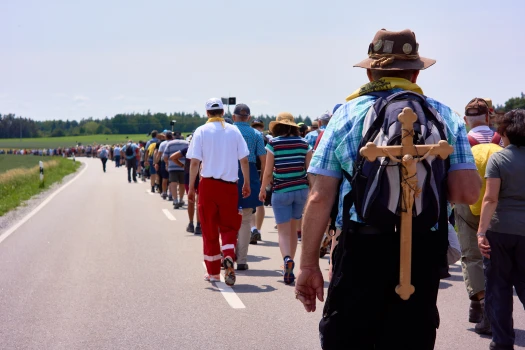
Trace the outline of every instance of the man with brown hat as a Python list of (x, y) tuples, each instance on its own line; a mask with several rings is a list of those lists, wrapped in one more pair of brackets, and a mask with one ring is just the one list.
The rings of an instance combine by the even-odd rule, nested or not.
[[(343, 229), (334, 255), (333, 275), (319, 328), (322, 349), (382, 349), (433, 350), (439, 319), (436, 303), (440, 277), (446, 265), (448, 242), (447, 200), (456, 203), (474, 203), (479, 196), (480, 182), (468, 141), (464, 124), (458, 115), (448, 107), (423, 95), (423, 91), (416, 83), (420, 71), (433, 65), (436, 61), (419, 56), (419, 46), (412, 31), (391, 32), (383, 29), (378, 32), (368, 48), (368, 58), (355, 66), (365, 68), (370, 82), (351, 94), (333, 116), (314, 155), (308, 172), (316, 177), (309, 198), (304, 218), (302, 253), (295, 293), (308, 312), (316, 311), (316, 299), (324, 300), (324, 280), (319, 264), (319, 248), (336, 194), (340, 189), (339, 213), (343, 218)], [(434, 144), (431, 139), (446, 140), (455, 148), (447, 162), (437, 158), (418, 160), (418, 186), (423, 188), (421, 204), (429, 190), (422, 176), (435, 181), (426, 171), (428, 165), (434, 175), (434, 164), (442, 165), (439, 171), (442, 181), (434, 194), (434, 209), (439, 208), (430, 220), (413, 221), (411, 281), (416, 290), (407, 301), (394, 292), (399, 279), (400, 244), (399, 237), (399, 186), (381, 186), (379, 195), (398, 192), (391, 201), (381, 202), (372, 199), (373, 206), (370, 213), (363, 214), (363, 202), (356, 200), (364, 189), (362, 180), (356, 184), (355, 178), (363, 175), (361, 166), (375, 166), (363, 162), (357, 163), (362, 142), (382, 143), (385, 139), (399, 145), (401, 138), (401, 125), (396, 118), (401, 111), (387, 106), (399, 106), (404, 103), (410, 105), (420, 120), (433, 120), (435, 124), (416, 124), (413, 144)], [(385, 177), (402, 171), (395, 169), (394, 162), (384, 157), (381, 161), (393, 165), (385, 168)], [(382, 206), (391, 211), (383, 217), (374, 209)], [(385, 128), (381, 121), (390, 121), (395, 116), (396, 120)], [(421, 205), (414, 207), (415, 211), (428, 208)], [(378, 130), (373, 136), (366, 131)], [(378, 173), (370, 173), (368, 180)], [(381, 106), (375, 103), (389, 102)]]

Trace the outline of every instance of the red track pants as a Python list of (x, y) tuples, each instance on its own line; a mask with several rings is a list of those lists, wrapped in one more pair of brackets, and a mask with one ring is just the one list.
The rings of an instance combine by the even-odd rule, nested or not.
[(230, 256), (234, 260), (234, 253), (237, 240), (237, 235), (241, 225), (242, 215), (238, 215), (238, 191), (237, 184), (225, 182), (208, 178), (202, 178), (199, 185), (199, 191), (198, 208), (201, 224), (203, 241), (204, 259), (207, 268), (207, 272), (211, 275), (215, 275), (220, 274), (221, 266), (221, 247), (219, 241), (219, 231), (222, 241), (222, 250), (224, 257)]

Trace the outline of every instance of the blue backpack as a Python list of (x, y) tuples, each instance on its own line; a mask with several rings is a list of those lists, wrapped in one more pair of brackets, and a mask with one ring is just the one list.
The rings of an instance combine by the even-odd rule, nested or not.
[[(402, 193), (400, 184), (402, 171), (400, 164), (392, 162), (388, 157), (379, 157), (373, 162), (369, 162), (358, 153), (353, 170), (353, 175), (344, 174), (352, 186), (352, 191), (345, 199), (343, 223), (347, 228), (350, 220), (348, 212), (353, 203), (360, 220), (366, 224), (371, 225), (388, 232), (399, 226), (400, 220)], [(414, 125), (413, 145), (436, 144), (441, 140), (447, 140), (447, 133), (444, 121), (437, 111), (427, 102), (425, 96), (409, 91), (403, 91), (398, 93), (378, 92), (370, 94), (378, 97), (374, 105), (369, 110), (365, 118), (363, 129), (363, 135), (358, 149), (364, 147), (368, 142), (372, 142), (379, 146), (401, 145), (401, 124), (398, 120), (398, 116), (405, 107), (409, 107), (417, 114), (418, 118)], [(443, 160), (432, 155), (417, 164), (418, 187), (422, 190), (420, 195), (415, 198), (413, 209), (413, 230), (428, 230), (436, 225), (440, 218), (446, 217), (447, 199), (446, 177), (449, 166), (449, 159)]]

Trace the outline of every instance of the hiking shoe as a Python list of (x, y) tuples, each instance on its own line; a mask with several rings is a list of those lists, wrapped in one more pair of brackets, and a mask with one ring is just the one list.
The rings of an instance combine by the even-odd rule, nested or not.
[(237, 266), (236, 270), (240, 271), (247, 270), (248, 270), (249, 266), (248, 268), (248, 264), (237, 264)]
[(492, 350), (514, 350), (514, 349), (513, 345), (504, 345), (496, 343), (492, 341), (489, 346), (489, 349)]
[(224, 278), (225, 282), (228, 286), (232, 286), (236, 283), (236, 279), (233, 260), (231, 257), (227, 256), (228, 257), (225, 257), (223, 261), (223, 265), (225, 272)]
[(486, 315), (483, 315), (482, 321), (476, 324), (474, 330), (477, 334), (484, 335), (492, 335), (491, 325)]
[(161, 196), (164, 200), (167, 198), (167, 194), (166, 193), (162, 193)]
[(293, 271), (295, 265), (293, 260), (289, 257), (285, 257), (284, 262), (283, 275), (285, 284), (290, 284), (294, 282), (295, 278)]
[(186, 230), (186, 232), (193, 233), (195, 232), (193, 231), (195, 231), (193, 222), (190, 222), (187, 227)]
[(302, 240), (302, 233), (297, 232), (298, 240), (298, 242), (301, 242)]
[(151, 193), (155, 193), (155, 188), (156, 187), (152, 186), (151, 191)]
[(194, 234), (198, 235), (201, 234), (202, 234), (201, 226), (200, 223), (196, 223), (198, 224), (196, 225)]
[(482, 321), (483, 317), (483, 313), (480, 301), (474, 301), (474, 300), (470, 302), (469, 313), (469, 322), (472, 323), (479, 323)]
[(259, 230), (255, 229), (251, 232), (251, 240), (260, 241), (261, 241), (261, 234)]
[(179, 202), (181, 207), (185, 205), (185, 202), (182, 200)]
[(170, 201), (173, 201), (173, 198), (171, 194), (168, 196), (168, 200)]

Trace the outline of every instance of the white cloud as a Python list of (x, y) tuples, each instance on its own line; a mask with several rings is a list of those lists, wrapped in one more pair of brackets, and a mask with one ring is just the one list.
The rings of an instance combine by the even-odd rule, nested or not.
[(54, 93), (51, 95), (55, 98), (64, 98), (68, 96), (64, 93)]
[(6, 99), (7, 99), (8, 95), (6, 94), (0, 94), (0, 99), (3, 99), (1, 100)]
[(75, 95), (73, 98), (74, 101), (77, 102), (82, 102), (89, 101), (90, 99), (89, 97), (81, 95)]

